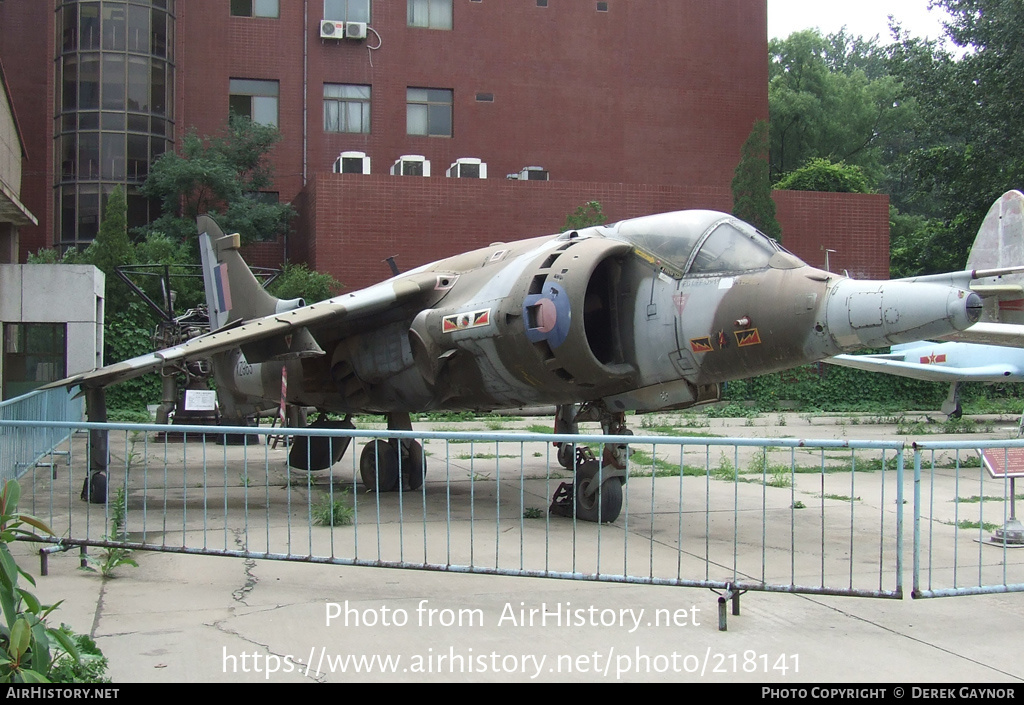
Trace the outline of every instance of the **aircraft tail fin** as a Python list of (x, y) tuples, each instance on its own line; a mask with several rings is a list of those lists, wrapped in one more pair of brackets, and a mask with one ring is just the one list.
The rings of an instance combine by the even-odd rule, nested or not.
[(266, 291), (242, 258), (240, 252), (240, 238), (238, 234), (226, 235), (211, 217), (204, 215), (197, 218), (205, 291), (212, 330), (217, 330), (238, 321), (246, 321), (305, 306), (303, 299), (280, 300)]
[[(1020, 191), (1012, 190), (1004, 194), (992, 205), (981, 226), (970, 252), (967, 264), (967, 270), (1003, 269), (1024, 264), (1024, 195)], [(984, 298), (984, 308), (981, 321), (991, 323), (1024, 324), (1024, 274), (1010, 274), (978, 281), (970, 287)]]

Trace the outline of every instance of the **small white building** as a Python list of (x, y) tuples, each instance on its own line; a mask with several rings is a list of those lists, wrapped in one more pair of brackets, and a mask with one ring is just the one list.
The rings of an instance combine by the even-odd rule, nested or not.
[(46, 383), (74, 374), (94, 369), (102, 364), (105, 275), (93, 265), (0, 265), (0, 327), (2, 331), (2, 348), (0, 352), (0, 379), (2, 383), (1, 399), (9, 399), (28, 392)]

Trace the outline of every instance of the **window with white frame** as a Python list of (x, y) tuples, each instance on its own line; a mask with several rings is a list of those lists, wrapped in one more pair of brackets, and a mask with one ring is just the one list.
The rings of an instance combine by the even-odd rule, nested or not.
[(360, 22), (370, 23), (370, 0), (324, 0), (324, 9), (323, 20)]
[(433, 29), (450, 30), (453, 24), (453, 15), (452, 0), (407, 0), (407, 26)]
[(231, 0), (230, 5), (230, 16), (249, 17), (274, 18), (279, 18), (279, 0)]
[(417, 88), (407, 88), (407, 134), (411, 135), (452, 137), (453, 116), (452, 118), (453, 91), (449, 89)]
[(370, 133), (370, 109), (371, 87), (362, 85), (324, 84), (324, 131), (339, 133)]
[(229, 106), (232, 113), (248, 117), (256, 123), (278, 127), (279, 85), (277, 81), (242, 79), (231, 79), (229, 91)]

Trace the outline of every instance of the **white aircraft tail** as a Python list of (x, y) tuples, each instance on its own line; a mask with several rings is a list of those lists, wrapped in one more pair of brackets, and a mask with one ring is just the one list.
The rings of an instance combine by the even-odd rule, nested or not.
[[(1012, 189), (999, 198), (990, 209), (980, 228), (970, 253), (966, 269), (971, 270), (1002, 269), (1024, 264), (1024, 194)], [(981, 321), (988, 323), (1024, 324), (1024, 274), (1009, 274), (1002, 276), (979, 280), (970, 287), (984, 298), (984, 308)]]
[(198, 218), (197, 222), (206, 296), (212, 331), (240, 321), (245, 321), (294, 309), (305, 305), (302, 299), (284, 300), (274, 297), (263, 288), (240, 255), (240, 238), (238, 234), (226, 235), (211, 217), (203, 215)]

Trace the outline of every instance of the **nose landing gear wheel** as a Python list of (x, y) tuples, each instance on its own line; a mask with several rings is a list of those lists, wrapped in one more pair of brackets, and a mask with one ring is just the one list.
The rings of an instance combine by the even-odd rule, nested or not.
[(595, 487), (598, 481), (597, 474), (586, 476), (581, 473), (577, 477), (576, 487), (574, 491), (577, 519), (599, 523), (609, 523), (615, 521), (620, 514), (623, 501), (623, 485), (620, 477), (606, 478), (599, 488)]
[(389, 492), (399, 489), (400, 483), (399, 458), (397, 449), (386, 440), (379, 439), (370, 442), (365, 445), (360, 457), (360, 476), (363, 483), (370, 491), (379, 492)]

